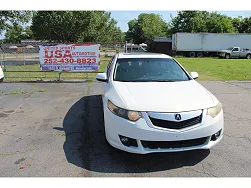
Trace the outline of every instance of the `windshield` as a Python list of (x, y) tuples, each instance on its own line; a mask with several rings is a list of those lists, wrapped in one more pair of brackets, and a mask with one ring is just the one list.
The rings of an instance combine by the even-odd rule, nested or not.
[(131, 82), (155, 82), (153, 81), (164, 82), (185, 81), (190, 80), (189, 76), (185, 73), (183, 69), (176, 63), (176, 61), (170, 58), (121, 58), (123, 59), (118, 59), (115, 66), (114, 75), (114, 81)]
[(232, 50), (234, 48), (232, 47), (228, 48), (226, 49), (228, 50)]

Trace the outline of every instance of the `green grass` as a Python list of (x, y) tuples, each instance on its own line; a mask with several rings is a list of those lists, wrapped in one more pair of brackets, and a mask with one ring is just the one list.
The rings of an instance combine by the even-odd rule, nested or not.
[(22, 92), (18, 91), (15, 90), (10, 92), (6, 95), (13, 95), (22, 94), (20, 93)]
[[(3, 94), (6, 95), (18, 95), (23, 96), (29, 93), (25, 92), (24, 92), (20, 90), (18, 91), (19, 90), (15, 90), (8, 93)], [(33, 93), (33, 92), (32, 91), (32, 93)], [(2, 94), (1, 93), (1, 95), (2, 95)]]
[(218, 80), (222, 81), (235, 80), (251, 80), (251, 60), (245, 59), (229, 59), (207, 58), (177, 58), (177, 59), (187, 71), (191, 72), (192, 71), (198, 72), (199, 76), (199, 80)]
[(35, 146), (30, 146), (28, 149), (28, 150), (33, 151), (35, 148)]
[(66, 134), (64, 133), (55, 133), (52, 135), (57, 136), (66, 136)]
[[(188, 72), (192, 72), (193, 71), (198, 72), (199, 76), (199, 80), (218, 80), (222, 81), (233, 80), (251, 80), (251, 60), (243, 59), (229, 59), (207, 58), (185, 58), (178, 57), (176, 58)], [(5, 72), (6, 80), (10, 81), (37, 80), (41, 79), (44, 80), (58, 80), (58, 72), (52, 72), (48, 73), (44, 72), (33, 73), (27, 72), (21, 73), (9, 72)], [(89, 80), (94, 80), (97, 73), (62, 73), (61, 78), (64, 80), (78, 79), (81, 80), (86, 79), (87, 75)], [(15, 66), (6, 66), (7, 71), (14, 70), (34, 70), (39, 71), (40, 69), (39, 64), (35, 65)], [(102, 57), (101, 59), (100, 72), (104, 71), (108, 63), (111, 58), (106, 58)], [(12, 76), (19, 77), (42, 77), (40, 78), (7, 78)]]
[(44, 88), (42, 88), (37, 91), (39, 92), (45, 92), (49, 90), (45, 88)]

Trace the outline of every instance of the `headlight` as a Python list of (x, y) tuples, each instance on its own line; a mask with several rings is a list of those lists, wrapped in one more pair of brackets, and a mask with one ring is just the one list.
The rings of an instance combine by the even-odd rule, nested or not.
[(219, 102), (216, 106), (211, 108), (207, 109), (207, 115), (210, 115), (213, 119), (215, 117), (221, 112), (222, 108), (222, 104), (220, 103)]
[(140, 112), (127, 110), (120, 108), (115, 105), (110, 101), (108, 99), (108, 109), (113, 113), (118, 116), (135, 122), (136, 121), (142, 117), (142, 114)]

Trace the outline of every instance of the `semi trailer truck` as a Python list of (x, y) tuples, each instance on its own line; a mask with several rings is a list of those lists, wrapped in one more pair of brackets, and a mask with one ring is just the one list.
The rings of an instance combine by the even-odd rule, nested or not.
[(223, 50), (229, 49), (231, 47), (235, 47), (235, 46), (239, 47), (243, 49), (251, 49), (251, 34), (240, 34), (220, 33), (177, 33), (172, 35), (172, 50), (174, 55), (180, 55), (188, 57), (192, 57), (215, 56), (219, 56), (219, 53)]

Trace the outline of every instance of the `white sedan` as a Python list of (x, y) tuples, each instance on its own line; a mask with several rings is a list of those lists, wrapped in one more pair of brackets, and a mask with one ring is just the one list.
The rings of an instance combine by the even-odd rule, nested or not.
[(1, 66), (0, 64), (0, 83), (3, 82), (4, 78), (4, 74)]
[(109, 144), (118, 149), (133, 153), (144, 154), (155, 152), (173, 152), (200, 149), (209, 149), (219, 143), (223, 136), (224, 120), (222, 106), (215, 96), (206, 89), (195, 80), (199, 75), (195, 72), (188, 73), (175, 59), (167, 55), (146, 53), (142, 54), (118, 54), (114, 56), (108, 65), (104, 73), (97, 73), (96, 79), (103, 82), (103, 92), (102, 97), (103, 103), (105, 130), (105, 135)]

